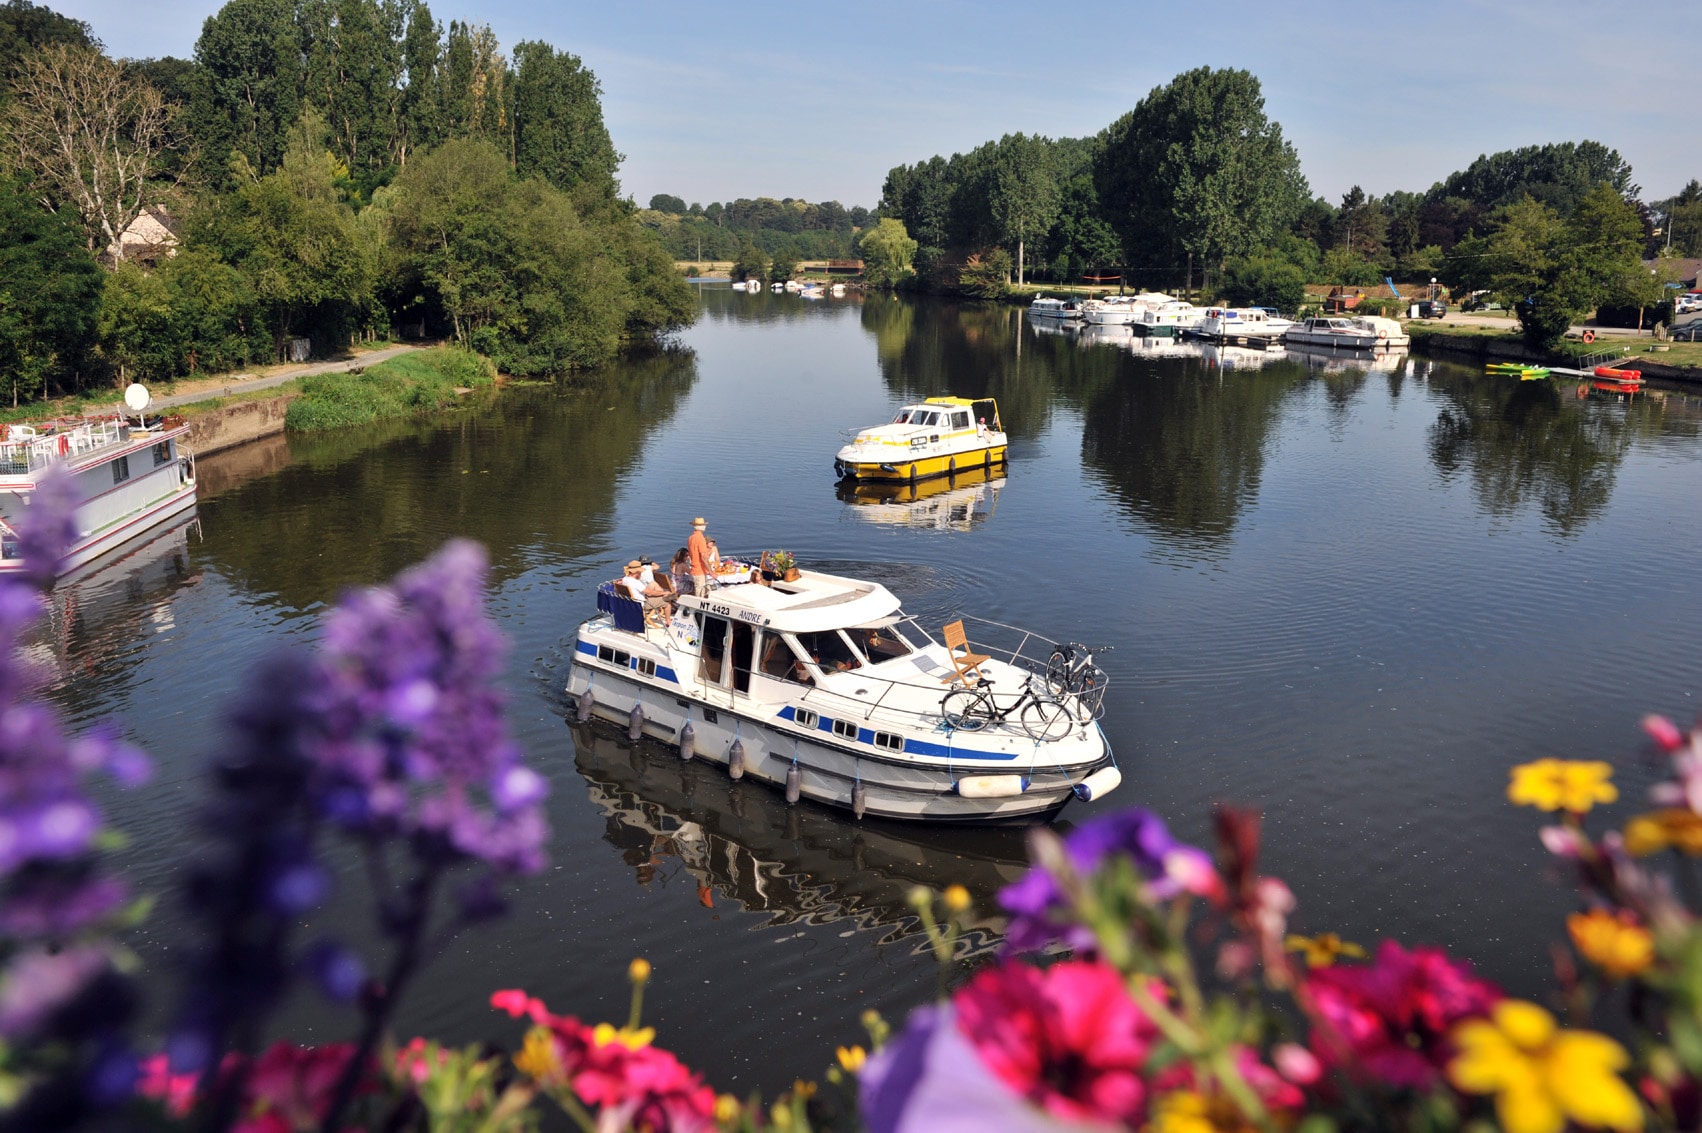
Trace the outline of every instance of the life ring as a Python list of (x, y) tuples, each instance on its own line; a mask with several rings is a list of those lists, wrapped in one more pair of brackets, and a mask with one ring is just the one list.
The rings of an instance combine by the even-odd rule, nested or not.
[(1581, 334), (1582, 341), (1586, 344), (1590, 344), (1594, 342), (1596, 337), (1594, 332), (1591, 330), (1586, 330)]
[(60, 434), (58, 441), (58, 455), (65, 456), (69, 454), (69, 449), (68, 434)]
[(1575, 394), (1577, 399), (1582, 400), (1587, 398), (1589, 393), (1590, 388), (1587, 383), (1580, 383), (1576, 388)]

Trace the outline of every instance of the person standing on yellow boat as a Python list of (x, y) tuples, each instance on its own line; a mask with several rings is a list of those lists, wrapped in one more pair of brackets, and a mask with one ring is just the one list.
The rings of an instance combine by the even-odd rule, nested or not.
[(694, 595), (701, 598), (708, 595), (708, 579), (711, 572), (711, 548), (705, 532), (707, 526), (706, 519), (700, 516), (693, 520), (693, 529), (688, 541), (687, 547)]

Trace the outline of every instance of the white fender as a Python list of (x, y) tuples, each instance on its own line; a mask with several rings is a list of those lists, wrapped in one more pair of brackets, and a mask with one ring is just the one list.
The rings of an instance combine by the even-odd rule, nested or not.
[(970, 775), (959, 779), (955, 785), (957, 794), (962, 797), (978, 799), (1014, 797), (1026, 792), (1030, 780), (1018, 775), (1004, 774)]
[(1091, 774), (1072, 788), (1076, 797), (1086, 802), (1102, 797), (1116, 788), (1121, 783), (1121, 773), (1115, 766), (1103, 768)]

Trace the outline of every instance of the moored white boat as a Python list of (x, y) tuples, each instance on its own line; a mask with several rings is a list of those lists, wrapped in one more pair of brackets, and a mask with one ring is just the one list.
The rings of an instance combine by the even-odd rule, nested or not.
[[(730, 774), (784, 787), (789, 801), (803, 798), (865, 814), (897, 819), (980, 822), (1038, 818), (1056, 812), (1074, 796), (1099, 797), (1121, 780), (1097, 719), (1106, 685), (1097, 669), (1035, 714), (1027, 710), (971, 728), (951, 705), (965, 696), (951, 652), (902, 611), (895, 595), (871, 582), (806, 569), (795, 580), (721, 587), (705, 598), (681, 596), (680, 611), (667, 627), (646, 625), (640, 606), (605, 583), (598, 596), (599, 614), (578, 626), (566, 690), (581, 715), (594, 715), (680, 748), (681, 755), (727, 766)], [(1009, 708), (1030, 687), (1043, 688), (1051, 643), (1025, 631), (971, 619), (977, 639), (970, 644), (1000, 708)], [(1034, 720), (1044, 713), (1050, 723), (1036, 730)]]
[(857, 430), (835, 456), (836, 474), (864, 481), (914, 481), (976, 468), (989, 470), (1004, 463), (1007, 444), (995, 399), (937, 397), (903, 407), (889, 423)]
[(192, 454), (179, 446), (189, 430), (187, 425), (138, 427), (117, 416), (109, 418), (79, 418), (0, 426), (0, 572), (24, 570), (13, 528), (44, 476), (58, 468), (71, 476), (80, 501), (74, 516), (78, 537), (60, 566), (63, 573), (75, 569), (196, 505), (196, 486)]
[(1357, 320), (1339, 316), (1325, 317), (1308, 317), (1287, 331), (1285, 338), (1287, 342), (1316, 346), (1328, 346), (1352, 349), (1373, 349), (1380, 343), (1376, 331)]
[(1152, 307), (1147, 307), (1138, 314), (1131, 324), (1138, 333), (1155, 336), (1176, 336), (1197, 329), (1205, 315), (1205, 311), (1184, 300), (1171, 300)]
[(1354, 316), (1351, 321), (1376, 337), (1375, 347), (1405, 347), (1410, 345), (1410, 337), (1401, 323), (1395, 320), (1379, 316)]
[(1102, 299), (1093, 299), (1085, 301), (1081, 304), (1081, 314), (1085, 322), (1092, 325), (1111, 326), (1126, 326), (1133, 322), (1139, 310), (1131, 297), (1108, 296)]
[(1279, 317), (1273, 318), (1264, 308), (1240, 308), (1214, 307), (1207, 309), (1195, 333), (1203, 338), (1220, 341), (1257, 340), (1276, 340), (1294, 324)]
[(846, 293), (846, 288), (844, 284), (840, 283), (834, 283), (830, 289), (832, 297), (843, 297)]
[(1044, 296), (1036, 296), (1027, 309), (1028, 315), (1032, 318), (1057, 321), (1079, 319), (1081, 315), (1080, 307), (1075, 302)]

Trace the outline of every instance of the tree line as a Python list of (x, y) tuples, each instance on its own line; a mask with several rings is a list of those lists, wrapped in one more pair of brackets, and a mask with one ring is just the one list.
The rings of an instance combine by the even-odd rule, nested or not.
[[(604, 361), (624, 344), (691, 321), (694, 303), (662, 246), (636, 221), (615, 180), (620, 159), (603, 123), (598, 81), (576, 56), (538, 41), (521, 42), (506, 57), (488, 27), (456, 21), (441, 26), (422, 0), (232, 0), (205, 22), (192, 59), (114, 60), (83, 24), (25, 0), (0, 5), (0, 64), (11, 64), (0, 110), (0, 351), (15, 401), (121, 378), (157, 379), (278, 360), (292, 339), (308, 339), (319, 354), (401, 328), (422, 336), (447, 335), (514, 373), (549, 374)], [(138, 245), (134, 236), (145, 224), (158, 238)]]
[(814, 203), (792, 198), (760, 198), (687, 205), (681, 197), (657, 193), (637, 215), (640, 223), (655, 232), (674, 257), (681, 260), (749, 260), (756, 254), (790, 264), (805, 259), (842, 259), (854, 257), (857, 235), (870, 223), (870, 210), (861, 206), (847, 208), (837, 201)]
[[(1308, 281), (1372, 287), (1388, 276), (1422, 280), (1436, 276), (1452, 286), (1491, 293), (1516, 310), (1543, 291), (1544, 305), (1576, 314), (1615, 304), (1637, 312), (1659, 300), (1643, 256), (1702, 254), (1702, 188), (1694, 183), (1673, 200), (1645, 204), (1628, 163), (1615, 151), (1596, 141), (1539, 145), (1482, 157), (1422, 192), (1396, 191), (1377, 198), (1356, 185), (1336, 204), (1311, 194), (1294, 148), (1265, 112), (1259, 79), (1245, 71), (1202, 67), (1174, 77), (1093, 137), (1056, 139), (1012, 133), (968, 152), (894, 167), (885, 179), (878, 215), (898, 221), (917, 246), (913, 267), (920, 284), (990, 295), (1003, 290), (1008, 279), (1094, 280), (1189, 291), (1200, 284), (1225, 301), (1299, 308)], [(1551, 244), (1542, 265), (1510, 259), (1525, 201), (1547, 212)], [(1589, 266), (1564, 270), (1552, 266), (1568, 256)], [(1602, 235), (1612, 197), (1611, 241)]]

